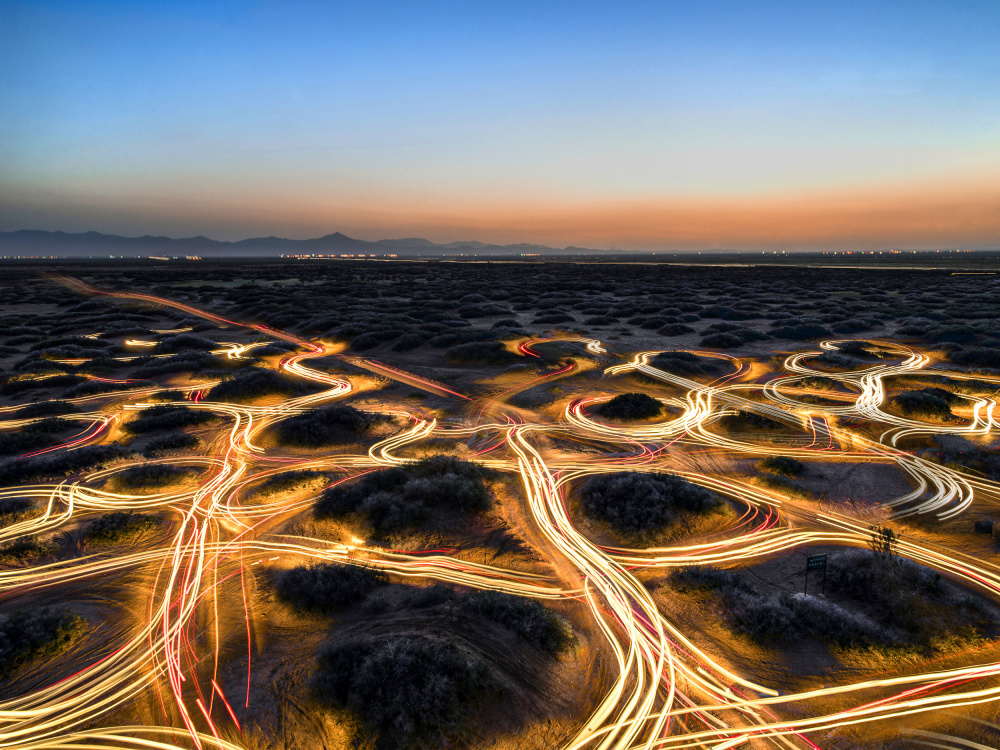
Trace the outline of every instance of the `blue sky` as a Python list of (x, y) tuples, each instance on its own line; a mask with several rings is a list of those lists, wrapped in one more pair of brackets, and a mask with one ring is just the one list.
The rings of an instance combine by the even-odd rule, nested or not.
[[(991, 2), (765, 2), (295, 3), (0, 2), (0, 231), (29, 227), (241, 237), (262, 232), (308, 237), (325, 228), (375, 237), (433, 231), (443, 241), (481, 231), (515, 240), (519, 224), (545, 228), (544, 216), (660, 202), (673, 210), (694, 199), (724, 209), (728, 202), (879, 191), (895, 194), (918, 186), (988, 184), (1000, 168), (1000, 3)], [(576, 236), (546, 233), (552, 241), (598, 238), (584, 227)]]

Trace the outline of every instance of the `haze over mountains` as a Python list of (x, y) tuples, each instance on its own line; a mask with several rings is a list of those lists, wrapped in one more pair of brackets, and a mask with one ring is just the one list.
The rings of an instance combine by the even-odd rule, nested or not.
[(584, 254), (605, 253), (609, 251), (575, 247), (559, 248), (530, 244), (498, 245), (473, 241), (438, 244), (422, 238), (391, 239), (368, 241), (352, 238), (338, 232), (314, 239), (298, 240), (270, 237), (251, 238), (233, 242), (215, 240), (202, 236), (178, 239), (160, 236), (125, 237), (94, 232), (79, 233), (53, 232), (38, 230), (21, 230), (0, 233), (0, 256), (49, 256), (88, 257), (163, 255), (170, 256), (193, 255), (205, 257), (261, 257), (302, 254), (397, 254), (402, 256), (474, 254), (485, 255), (558, 254)]

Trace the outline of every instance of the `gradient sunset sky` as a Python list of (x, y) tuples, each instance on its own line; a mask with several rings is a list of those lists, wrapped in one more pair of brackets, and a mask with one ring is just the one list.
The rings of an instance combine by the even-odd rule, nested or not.
[(650, 250), (929, 248), (1000, 244), (1000, 2), (993, 0), (826, 2), (583, 2), (155, 2), (0, 2), (0, 231), (39, 229), (240, 239), (267, 234), (305, 239), (337, 231), (366, 239), (419, 236), (437, 241), (474, 240)]

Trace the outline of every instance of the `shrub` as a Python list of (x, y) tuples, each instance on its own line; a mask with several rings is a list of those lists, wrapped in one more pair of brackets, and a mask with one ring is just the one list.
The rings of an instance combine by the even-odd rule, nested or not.
[(70, 452), (47, 456), (42, 456), (9, 462), (0, 467), (0, 486), (8, 486), (12, 484), (22, 484), (27, 482), (49, 477), (65, 476), (86, 469), (90, 469), (104, 465), (113, 460), (131, 455), (132, 452), (116, 445), (97, 445), (83, 447)]
[(457, 363), (464, 363), (479, 362), (496, 365), (504, 365), (518, 361), (520, 357), (507, 350), (501, 342), (495, 341), (479, 341), (461, 344), (452, 347), (445, 352), (445, 359), (450, 362)]
[(720, 425), (725, 429), (733, 432), (750, 431), (773, 431), (786, 429), (784, 425), (777, 421), (749, 411), (737, 410), (735, 414), (726, 415), (719, 420)]
[(367, 612), (373, 614), (379, 614), (390, 611), (398, 611), (404, 609), (417, 609), (435, 606), (449, 602), (454, 599), (454, 592), (448, 587), (440, 583), (436, 583), (430, 586), (422, 587), (416, 586), (388, 587), (377, 590), (366, 598), (363, 604), (363, 609)]
[(803, 324), (783, 325), (774, 329), (772, 332), (773, 338), (779, 338), (795, 340), (810, 340), (826, 336), (831, 335), (830, 330), (822, 325), (810, 323)]
[(339, 608), (359, 603), (378, 587), (388, 582), (385, 574), (372, 568), (330, 563), (323, 563), (314, 565), (290, 568), (279, 573), (276, 580), (276, 590), (282, 599), (296, 608), (314, 612), (329, 613)]
[(334, 443), (350, 441), (368, 433), (377, 425), (391, 420), (390, 416), (374, 413), (361, 411), (349, 405), (331, 405), (309, 411), (292, 417), (281, 423), (278, 430), (279, 439), (286, 444), (310, 447), (318, 447)]
[(50, 657), (69, 647), (86, 631), (86, 620), (63, 609), (46, 607), (29, 610), (22, 610), (9, 614), (0, 614), (0, 676), (7, 677), (26, 662), (42, 657)]
[(461, 607), (467, 611), (496, 623), (515, 634), (520, 638), (549, 653), (554, 654), (567, 648), (574, 640), (571, 629), (560, 617), (537, 601), (496, 591), (484, 591), (471, 594), (461, 601)]
[(54, 433), (66, 430), (73, 426), (73, 423), (57, 418), (49, 418), (27, 426), (16, 432), (0, 433), (0, 455), (7, 455), (32, 451), (55, 443)]
[(320, 472), (309, 470), (294, 470), (273, 475), (259, 485), (255, 491), (263, 495), (269, 495), (284, 492), (301, 486), (324, 475)]
[(315, 387), (311, 384), (290, 379), (270, 370), (256, 368), (247, 373), (239, 375), (229, 380), (223, 381), (210, 390), (207, 396), (210, 400), (220, 400), (241, 401), (275, 395), (286, 396), (299, 395), (316, 391)]
[(702, 357), (683, 351), (661, 352), (649, 361), (652, 366), (665, 371), (684, 376), (707, 376), (714, 377), (726, 371), (728, 367), (723, 361), (712, 358)]
[(701, 340), (700, 345), (704, 347), (726, 349), (740, 346), (743, 342), (739, 336), (729, 333), (720, 333), (709, 334)]
[(149, 380), (136, 380), (125, 383), (109, 382), (98, 380), (88, 380), (68, 388), (63, 397), (70, 398), (144, 388), (156, 386), (156, 382)]
[(317, 693), (324, 702), (355, 711), (379, 748), (449, 747), (470, 716), (470, 712), (490, 696), (502, 691), (483, 662), (462, 652), (454, 645), (441, 643), (423, 638), (389, 638), (378, 641), (349, 640), (329, 645), (319, 653), (319, 667), (314, 684)]
[(429, 510), (434, 507), (461, 512), (472, 512), (487, 509), (490, 498), (483, 481), (488, 474), (481, 466), (449, 456), (434, 456), (403, 467), (396, 467), (364, 475), (360, 480), (349, 484), (340, 484), (327, 490), (313, 508), (317, 517), (336, 517), (358, 512), (366, 516), (376, 535), (387, 535), (417, 526), (429, 517)]
[(13, 497), (0, 498), (0, 527), (10, 525), (23, 519), (27, 511), (33, 505), (31, 501), (25, 498)]
[(1000, 369), (1000, 350), (987, 348), (971, 348), (962, 350), (950, 352), (947, 358), (952, 362), (959, 365), (983, 369)]
[(173, 353), (185, 351), (210, 351), (220, 348), (219, 344), (205, 337), (190, 332), (167, 336), (160, 340), (154, 349), (155, 353)]
[(140, 434), (160, 430), (176, 430), (184, 427), (202, 424), (217, 419), (216, 415), (204, 410), (195, 410), (184, 406), (172, 405), (160, 405), (141, 410), (137, 413), (137, 417), (124, 425), (123, 430), (135, 434)]
[(14, 414), (14, 418), (21, 419), (35, 417), (54, 416), (75, 413), (79, 410), (74, 405), (64, 401), (56, 400), (51, 400), (34, 403), (17, 410)]
[(667, 337), (674, 337), (690, 333), (694, 333), (695, 329), (682, 323), (678, 323), (674, 324), (667, 324), (657, 330), (657, 334)]
[(0, 563), (8, 564), (26, 559), (55, 554), (58, 550), (58, 546), (44, 542), (40, 542), (34, 535), (27, 535), (18, 538), (0, 547)]
[(783, 476), (788, 477), (797, 477), (803, 472), (805, 468), (804, 464), (797, 460), (789, 457), (781, 456), (772, 456), (762, 459), (757, 465), (759, 469)]
[(193, 448), (200, 444), (200, 440), (194, 436), (183, 433), (174, 433), (166, 435), (160, 436), (151, 439), (147, 444), (142, 455), (147, 458), (158, 457), (169, 451), (182, 449)]
[(905, 415), (924, 416), (942, 418), (952, 417), (949, 401), (933, 392), (943, 390), (935, 388), (903, 393), (892, 398), (892, 403)]
[(117, 544), (140, 536), (144, 533), (157, 527), (159, 523), (155, 517), (149, 515), (130, 512), (114, 512), (104, 515), (89, 524), (83, 538), (87, 543), (100, 546)]
[(663, 406), (658, 400), (642, 393), (627, 393), (616, 396), (607, 402), (599, 406), (597, 410), (599, 414), (610, 419), (627, 420), (649, 419), (660, 415), (663, 411)]
[(134, 489), (161, 488), (179, 480), (190, 474), (190, 470), (159, 464), (146, 464), (127, 468), (115, 474), (112, 478), (112, 483), (121, 488)]
[(665, 527), (676, 520), (681, 512), (701, 513), (716, 506), (718, 502), (713, 494), (701, 487), (669, 474), (655, 473), (621, 472), (591, 477), (584, 486), (582, 494), (582, 506), (587, 513), (607, 522), (619, 531), (630, 533), (638, 533)]

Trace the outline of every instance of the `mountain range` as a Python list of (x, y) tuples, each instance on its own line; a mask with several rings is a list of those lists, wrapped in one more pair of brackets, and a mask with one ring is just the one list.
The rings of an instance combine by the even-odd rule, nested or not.
[(517, 256), (522, 254), (559, 255), (602, 254), (608, 251), (575, 247), (557, 248), (532, 244), (501, 245), (472, 241), (441, 244), (420, 238), (391, 239), (368, 241), (352, 238), (338, 232), (314, 239), (297, 240), (274, 237), (251, 238), (234, 242), (214, 240), (203, 236), (176, 238), (157, 236), (126, 237), (95, 232), (69, 233), (59, 231), (21, 230), (10, 232), (0, 232), (0, 256), (53, 256), (76, 257), (140, 256), (146, 255), (220, 257), (273, 257), (283, 255), (316, 254), (396, 254), (402, 256), (435, 256), (469, 254), (499, 256)]

